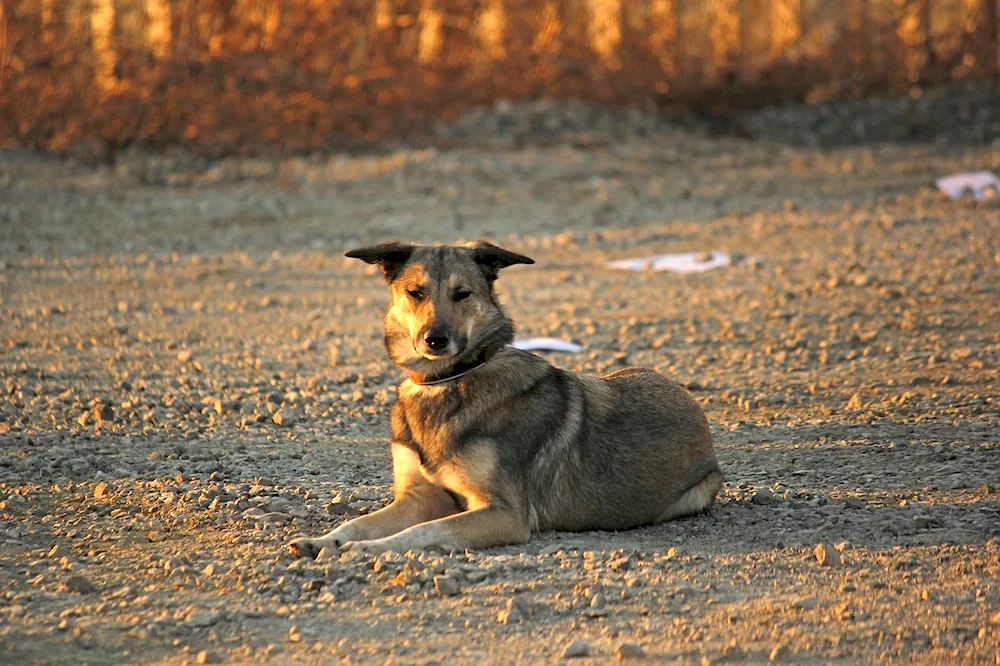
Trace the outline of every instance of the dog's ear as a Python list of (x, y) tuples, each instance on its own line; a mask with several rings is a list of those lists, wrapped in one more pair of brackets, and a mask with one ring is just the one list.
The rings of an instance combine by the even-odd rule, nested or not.
[(506, 250), (484, 240), (480, 240), (471, 245), (472, 256), (474, 260), (481, 268), (488, 279), (495, 280), (500, 269), (517, 264), (535, 264), (534, 259)]
[(360, 259), (370, 264), (377, 264), (382, 271), (387, 281), (391, 282), (400, 268), (408, 261), (416, 246), (395, 241), (390, 241), (378, 245), (352, 250), (346, 253), (346, 257)]

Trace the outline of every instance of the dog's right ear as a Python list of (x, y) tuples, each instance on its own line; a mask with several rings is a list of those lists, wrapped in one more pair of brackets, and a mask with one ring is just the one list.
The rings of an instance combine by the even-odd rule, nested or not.
[(349, 251), (344, 255), (347, 257), (360, 259), (370, 264), (377, 264), (382, 271), (387, 281), (391, 282), (400, 268), (408, 261), (415, 248), (412, 244), (401, 243), (397, 241), (391, 241), (377, 245)]

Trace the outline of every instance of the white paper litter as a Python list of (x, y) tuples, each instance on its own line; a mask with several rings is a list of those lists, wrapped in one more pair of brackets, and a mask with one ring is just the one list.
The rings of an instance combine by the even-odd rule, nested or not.
[(937, 179), (936, 184), (941, 191), (954, 200), (958, 200), (968, 197), (978, 200), (996, 199), (1000, 194), (1000, 178), (990, 171), (979, 171), (954, 174)]
[(526, 351), (552, 351), (574, 353), (578, 353), (582, 351), (583, 347), (575, 343), (555, 338), (526, 338), (514, 342), (509, 346)]
[(741, 257), (737, 258), (727, 253), (714, 251), (712, 252), (696, 252), (659, 255), (612, 261), (607, 264), (610, 268), (642, 272), (649, 271), (669, 271), (681, 273), (699, 273), (723, 267), (744, 263), (746, 259)]

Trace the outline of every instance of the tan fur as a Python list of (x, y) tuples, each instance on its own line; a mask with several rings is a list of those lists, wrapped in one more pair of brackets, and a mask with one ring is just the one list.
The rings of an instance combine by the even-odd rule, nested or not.
[(444, 464), (439, 471), (422, 470), (425, 478), (429, 483), (442, 487), (462, 497), (466, 500), (468, 510), (473, 510), (487, 506), (491, 499), (489, 489), (492, 485), (496, 463), (495, 451), (489, 442), (471, 446), (469, 451), (463, 452), (455, 461)]
[(556, 369), (539, 357), (507, 346), (513, 339), (513, 326), (496, 301), (492, 286), (499, 268), (532, 261), (484, 242), (466, 247), (416, 246), (390, 243), (347, 253), (381, 266), (393, 293), (384, 328), (387, 352), (410, 377), (400, 385), (392, 416), (395, 500), (384, 509), (346, 523), (320, 538), (298, 538), (289, 545), (297, 555), (314, 555), (323, 547), (349, 548), (370, 553), (435, 547), (453, 550), (526, 542), (535, 530), (623, 529), (707, 510), (723, 483), (703, 411), (683, 388), (650, 370), (631, 367), (601, 378), (582, 376)]

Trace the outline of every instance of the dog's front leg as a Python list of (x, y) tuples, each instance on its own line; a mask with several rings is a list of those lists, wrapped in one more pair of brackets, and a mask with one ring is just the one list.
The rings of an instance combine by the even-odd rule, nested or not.
[(453, 496), (440, 487), (431, 485), (419, 471), (419, 459), (413, 451), (404, 446), (394, 443), (392, 449), (394, 472), (395, 499), (387, 506), (373, 513), (346, 522), (325, 535), (315, 538), (301, 537), (289, 542), (288, 547), (292, 554), (298, 557), (316, 557), (324, 547), (339, 548), (349, 542), (377, 540), (399, 532), (419, 523), (435, 520), (457, 512), (459, 508), (455, 503)]
[(357, 541), (348, 545), (351, 550), (364, 553), (375, 554), (391, 550), (399, 552), (432, 548), (455, 551), (471, 548), (484, 548), (503, 545), (524, 543), (530, 540), (531, 532), (523, 516), (515, 509), (493, 505), (487, 506), (428, 522), (419, 524), (387, 537), (368, 541)]
[(288, 547), (292, 554), (298, 557), (316, 557), (321, 550), (326, 547), (340, 548), (346, 543), (382, 539), (418, 524), (450, 515), (458, 510), (452, 497), (442, 489), (431, 485), (423, 485), (411, 489), (405, 494), (396, 498), (387, 506), (370, 514), (348, 521), (330, 532), (318, 538), (301, 537), (289, 542)]

